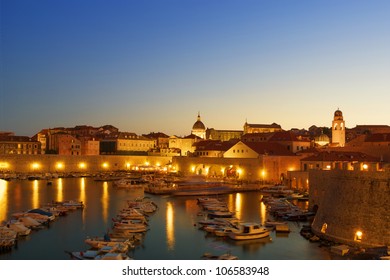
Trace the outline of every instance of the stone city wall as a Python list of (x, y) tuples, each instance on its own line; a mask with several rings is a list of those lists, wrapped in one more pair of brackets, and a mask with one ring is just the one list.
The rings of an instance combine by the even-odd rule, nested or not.
[[(312, 224), (313, 231), (318, 235), (327, 239), (352, 245), (364, 246), (379, 246), (390, 245), (390, 172), (375, 172), (353, 171), (338, 170), (326, 171), (314, 171), (309, 171), (310, 190), (309, 191), (309, 208), (317, 211), (316, 215)], [(359, 238), (359, 232), (362, 234)]]
[(2, 155), (0, 158), (0, 172), (27, 173), (40, 173), (69, 172), (99, 172), (110, 171), (129, 170), (134, 166), (147, 165), (154, 166), (158, 165), (163, 166), (169, 163), (173, 157), (146, 156), (121, 156), (107, 155), (85, 156), (73, 156), (51, 155)]

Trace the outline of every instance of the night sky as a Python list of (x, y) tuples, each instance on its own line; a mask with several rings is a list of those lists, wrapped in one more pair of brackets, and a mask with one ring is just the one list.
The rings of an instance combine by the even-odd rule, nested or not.
[(98, 126), (112, 124), (121, 130), (140, 134), (160, 131), (170, 135), (189, 135), (199, 111), (206, 128), (242, 130), (246, 119), (250, 123), (279, 123), (283, 129), (308, 128), (312, 125), (331, 126), (334, 111), (341, 108), (348, 127), (366, 124), (390, 124), (390, 1), (330, 0), (323, 1), (265, 0), (252, 1), (246, 0), (138, 0), (0, 0), (0, 131), (12, 131), (19, 135), (32, 136), (43, 128), (83, 125)]

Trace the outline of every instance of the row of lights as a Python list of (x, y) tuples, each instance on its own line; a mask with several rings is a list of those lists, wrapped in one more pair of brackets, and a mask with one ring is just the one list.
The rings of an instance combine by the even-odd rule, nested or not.
[[(366, 171), (367, 171), (369, 166), (367, 165), (369, 164), (363, 164), (362, 167), (363, 170)], [(331, 165), (327, 165), (326, 168), (328, 170), (332, 169), (331, 168)]]
[[(30, 164), (31, 169), (35, 171), (40, 169), (42, 165), (38, 162), (34, 162)], [(65, 168), (65, 164), (62, 162), (57, 162), (55, 165), (55, 169), (58, 170), (62, 170)], [(9, 169), (10, 165), (6, 162), (0, 162), (0, 169)], [(81, 162), (77, 165), (79, 169), (85, 169), (87, 168), (87, 164), (85, 162)], [(108, 162), (104, 162), (101, 164), (101, 168), (108, 169), (110, 165), (109, 164)], [(146, 167), (152, 167), (149, 162), (145, 162), (143, 166)], [(126, 163), (125, 166), (129, 170), (132, 166), (130, 163)], [(157, 164), (153, 167), (161, 168), (161, 164), (160, 163), (155, 163)], [(139, 168), (139, 166), (137, 166), (133, 165), (133, 169), (134, 168)]]
[[(241, 168), (237, 168), (236, 171), (236, 172), (238, 175), (238, 177), (242, 176), (244, 172), (245, 171)], [(265, 179), (266, 173), (265, 169), (262, 169), (260, 172), (262, 178)], [(221, 174), (224, 175), (227, 168), (222, 167), (221, 170)], [(191, 168), (191, 172), (194, 173), (196, 172), (196, 166), (192, 166)], [(204, 175), (208, 175), (209, 173), (210, 167), (206, 167), (205, 170), (206, 174)], [(229, 168), (232, 169), (233, 167), (233, 165), (230, 165)]]

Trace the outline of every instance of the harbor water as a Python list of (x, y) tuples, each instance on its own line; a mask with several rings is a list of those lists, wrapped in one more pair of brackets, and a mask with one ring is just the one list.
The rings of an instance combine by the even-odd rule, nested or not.
[[(145, 195), (142, 188), (121, 189), (114, 187), (111, 181), (96, 181), (92, 178), (59, 178), (53, 180), (49, 186), (45, 180), (14, 180), (8, 181), (0, 180), (0, 221), (8, 221), (13, 213), (26, 211), (54, 201), (63, 201), (70, 200), (83, 201), (85, 206), (83, 210), (76, 210), (56, 219), (42, 229), (32, 231), (30, 235), (18, 238), (16, 246), (11, 249), (0, 253), (0, 260), (70, 260), (68, 252), (77, 251), (83, 251), (89, 248), (84, 241), (88, 236), (103, 236), (112, 226), (112, 219), (119, 211), (127, 206), (127, 201), (140, 197), (147, 196), (158, 205), (158, 210), (149, 216), (149, 228), (141, 244), (129, 252), (130, 256), (137, 260), (199, 260), (204, 253), (221, 254), (229, 252), (242, 260), (323, 260), (331, 258), (327, 249), (321, 247), (316, 243), (311, 243), (300, 235), (300, 229), (306, 223), (300, 222), (289, 222), (290, 233), (278, 234), (273, 231), (270, 239), (264, 239), (244, 241), (232, 241), (227, 238), (215, 237), (198, 228), (198, 221), (206, 217), (199, 215), (200, 209), (195, 196)], [(225, 201), (231, 211), (235, 212), (236, 217), (242, 221), (263, 223), (270, 217), (265, 204), (261, 202), (262, 194), (258, 192), (244, 192), (220, 195), (219, 198)]]

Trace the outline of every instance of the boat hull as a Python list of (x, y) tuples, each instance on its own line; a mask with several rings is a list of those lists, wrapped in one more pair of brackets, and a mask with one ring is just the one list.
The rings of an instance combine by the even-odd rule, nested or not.
[(233, 239), (234, 240), (246, 240), (259, 239), (268, 237), (270, 234), (271, 233), (267, 231), (267, 232), (260, 233), (246, 234), (234, 233), (230, 233), (228, 234), (229, 238)]

